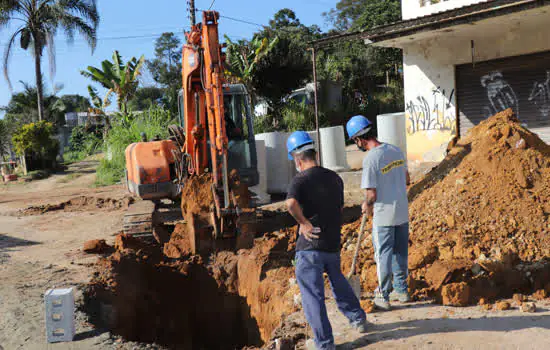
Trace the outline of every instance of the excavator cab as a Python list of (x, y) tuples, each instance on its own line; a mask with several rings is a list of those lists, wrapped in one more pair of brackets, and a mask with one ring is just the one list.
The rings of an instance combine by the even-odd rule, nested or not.
[[(259, 176), (257, 168), (257, 157), (251, 110), (248, 92), (243, 84), (229, 84), (224, 86), (224, 99), (225, 113), (224, 118), (228, 140), (228, 168), (229, 172), (234, 169), (238, 170), (240, 180), (249, 187), (256, 186), (259, 182)], [(183, 90), (180, 90), (178, 96), (179, 123), (181, 127), (185, 129), (184, 122), (185, 119), (183, 114), (184, 108)]]

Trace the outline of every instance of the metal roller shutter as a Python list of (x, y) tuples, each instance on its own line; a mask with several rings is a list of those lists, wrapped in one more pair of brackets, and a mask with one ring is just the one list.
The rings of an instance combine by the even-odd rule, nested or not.
[(483, 120), (507, 108), (512, 108), (523, 125), (539, 135), (545, 142), (550, 143), (550, 52), (545, 52), (477, 63), (456, 66), (456, 86), (460, 136), (464, 136), (469, 129)]

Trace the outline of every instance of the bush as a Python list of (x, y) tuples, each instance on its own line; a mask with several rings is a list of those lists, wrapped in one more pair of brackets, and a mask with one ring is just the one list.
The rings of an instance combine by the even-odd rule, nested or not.
[(97, 172), (97, 179), (96, 181), (98, 185), (107, 185), (119, 182), (124, 175), (125, 165), (125, 148), (132, 143), (141, 141), (141, 133), (144, 132), (149, 139), (158, 136), (163, 139), (168, 137), (168, 126), (177, 122), (172, 117), (170, 112), (157, 107), (154, 107), (147, 111), (141, 114), (117, 120), (115, 120), (105, 140), (103, 149), (107, 157), (101, 162)]
[(45, 169), (48, 168), (54, 168), (57, 155), (59, 151), (59, 141), (53, 137), (54, 128), (52, 122), (40, 121), (39, 122), (22, 125), (21, 128), (14, 132), (12, 140), (15, 151), (17, 154), (26, 156), (29, 160), (27, 166), (29, 170), (37, 168)]
[(64, 160), (67, 162), (76, 162), (96, 153), (101, 149), (102, 143), (102, 137), (101, 130), (92, 127), (87, 129), (83, 126), (77, 126), (72, 130), (67, 150), (64, 155)]

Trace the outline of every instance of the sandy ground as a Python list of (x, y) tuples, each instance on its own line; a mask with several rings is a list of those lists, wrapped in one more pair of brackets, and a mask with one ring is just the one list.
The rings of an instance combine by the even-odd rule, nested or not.
[[(160, 347), (154, 345), (125, 342), (105, 331), (95, 330), (87, 323), (85, 315), (80, 311), (76, 312), (77, 336), (72, 343), (47, 344), (45, 338), (43, 295), (47, 289), (55, 287), (80, 286), (89, 280), (92, 265), (97, 257), (83, 254), (80, 250), (84, 241), (97, 238), (104, 238), (110, 243), (121, 226), (124, 210), (97, 209), (82, 211), (57, 211), (35, 216), (17, 216), (17, 210), (32, 205), (61, 202), (81, 195), (108, 198), (123, 198), (126, 194), (122, 186), (92, 188), (97, 162), (91, 161), (73, 165), (63, 174), (55, 175), (47, 179), (24, 184), (0, 185), (0, 291), (0, 349), (155, 349)], [(520, 313), (517, 308), (509, 311), (484, 311), (479, 307), (453, 308), (421, 303), (399, 306), (390, 312), (370, 314), (367, 319), (372, 323), (370, 332), (363, 336), (348, 328), (345, 318), (338, 311), (333, 301), (329, 300), (329, 311), (337, 343), (341, 349), (365, 348), (370, 349), (547, 349), (550, 337), (550, 301), (537, 302), (538, 312), (530, 314)], [(290, 317), (303, 321), (303, 315), (299, 313)], [(77, 304), (81, 299), (81, 293), (77, 292)]]

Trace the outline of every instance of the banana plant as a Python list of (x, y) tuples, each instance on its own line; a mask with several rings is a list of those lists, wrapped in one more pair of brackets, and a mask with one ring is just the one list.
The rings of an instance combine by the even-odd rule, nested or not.
[(139, 80), (145, 60), (143, 55), (138, 59), (134, 57), (124, 63), (118, 51), (113, 52), (112, 61), (104, 60), (101, 64), (101, 68), (88, 66), (86, 70), (82, 70), (81, 74), (86, 77), (99, 84), (107, 90), (104, 100), (109, 100), (113, 94), (117, 96), (117, 106), (121, 114), (125, 116), (129, 116), (128, 103), (136, 93), (139, 84)]
[(227, 46), (228, 65), (226, 67), (226, 73), (230, 81), (243, 83), (249, 92), (252, 99), (253, 106), (255, 105), (256, 95), (254, 85), (256, 66), (260, 60), (271, 52), (280, 39), (276, 38), (270, 41), (266, 38), (261, 39), (255, 36), (251, 41), (241, 40), (234, 42), (226, 35), (225, 39)]
[(103, 138), (105, 138), (110, 128), (110, 120), (105, 110), (106, 108), (110, 106), (111, 102), (109, 97), (107, 94), (102, 100), (100, 97), (96, 89), (89, 85), (88, 88), (88, 92), (90, 96), (90, 100), (92, 105), (88, 110), (89, 113), (96, 116), (99, 120), (103, 119), (104, 123), (103, 134)]

